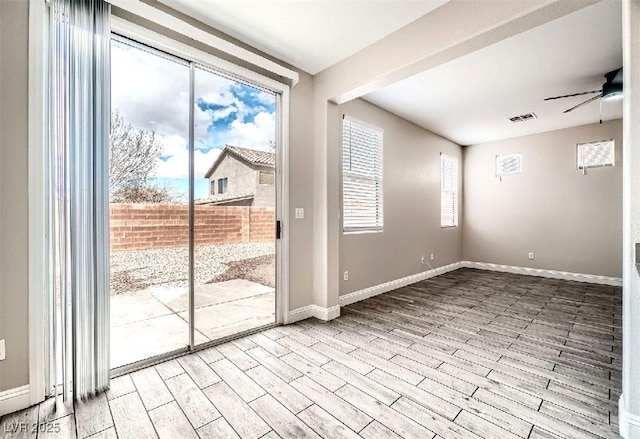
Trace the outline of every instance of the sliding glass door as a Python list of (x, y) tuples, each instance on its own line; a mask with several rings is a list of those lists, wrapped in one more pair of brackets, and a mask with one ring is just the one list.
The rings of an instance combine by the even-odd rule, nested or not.
[(196, 334), (214, 340), (255, 329), (275, 322), (275, 170), (276, 160), (275, 137), (275, 94), (198, 67), (195, 71), (195, 184), (194, 235), (195, 240), (194, 301), (194, 321)]
[(110, 140), (110, 224), (111, 270), (110, 277), (111, 309), (111, 367), (118, 367), (184, 347), (189, 333), (188, 323), (175, 313), (176, 309), (171, 307), (172, 300), (184, 294), (188, 286), (188, 178), (189, 98), (189, 63), (124, 39), (114, 39), (112, 43), (111, 107), (112, 111), (112, 126)]
[(117, 368), (182, 351), (276, 323), (276, 118), (276, 96), (273, 92), (120, 37), (112, 39), (112, 127), (110, 143), (111, 335), (111, 367)]

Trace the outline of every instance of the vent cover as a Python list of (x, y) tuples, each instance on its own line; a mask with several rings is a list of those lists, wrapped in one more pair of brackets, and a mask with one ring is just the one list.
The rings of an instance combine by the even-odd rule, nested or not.
[(508, 119), (512, 122), (522, 122), (530, 120), (537, 119), (537, 116), (533, 113), (528, 113), (523, 115), (515, 116)]
[(577, 169), (583, 169), (598, 167), (614, 166), (615, 158), (615, 145), (614, 140), (606, 140), (593, 142), (577, 144)]
[(516, 153), (517, 154), (500, 155), (496, 156), (496, 176), (502, 178), (500, 177), (506, 176), (517, 175), (521, 173), (522, 158), (522, 154)]

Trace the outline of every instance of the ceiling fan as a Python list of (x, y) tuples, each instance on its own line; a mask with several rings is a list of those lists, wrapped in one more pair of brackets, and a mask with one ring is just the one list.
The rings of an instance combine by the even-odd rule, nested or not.
[(598, 93), (598, 95), (592, 97), (564, 111), (563, 113), (568, 113), (584, 105), (597, 100), (600, 99), (605, 102), (609, 102), (621, 100), (623, 96), (623, 69), (621, 68), (609, 72), (604, 75), (606, 80), (601, 90), (596, 90), (583, 92), (560, 96), (551, 97), (544, 99), (545, 101), (559, 99), (576, 96)]

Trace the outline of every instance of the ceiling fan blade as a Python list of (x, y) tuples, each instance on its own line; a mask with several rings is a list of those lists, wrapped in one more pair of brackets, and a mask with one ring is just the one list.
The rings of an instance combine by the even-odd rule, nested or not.
[(544, 101), (559, 99), (589, 94), (597, 93), (601, 93), (603, 91), (601, 90), (595, 90), (593, 91), (589, 91), (572, 94), (559, 96), (551, 97), (544, 99)]
[(602, 97), (602, 93), (578, 104), (564, 111), (563, 113), (567, 113), (572, 111), (578, 108), (591, 102), (601, 98)]

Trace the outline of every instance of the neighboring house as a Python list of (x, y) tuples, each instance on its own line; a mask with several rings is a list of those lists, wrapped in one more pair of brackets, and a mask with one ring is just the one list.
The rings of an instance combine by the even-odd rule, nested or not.
[(233, 206), (260, 206), (275, 207), (275, 153), (241, 147), (226, 145), (223, 150), (206, 173), (205, 178), (209, 179), (209, 199), (201, 200), (200, 204), (211, 204)]

